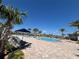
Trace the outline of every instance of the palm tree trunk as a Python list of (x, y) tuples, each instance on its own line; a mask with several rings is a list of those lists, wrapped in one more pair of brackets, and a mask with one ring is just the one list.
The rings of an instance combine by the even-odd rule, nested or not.
[(4, 29), (1, 34), (0, 43), (0, 58), (3, 59), (4, 59), (4, 40), (5, 34), (4, 36), (5, 32), (5, 29)]
[(5, 41), (7, 40), (9, 39), (7, 39), (10, 33), (9, 32), (12, 26), (11, 27), (12, 23), (11, 25), (12, 18), (11, 20), (10, 17), (3, 27), (4, 30), (3, 31), (1, 34), (1, 39), (0, 37), (1, 43), (1, 48), (0, 46), (1, 50), (1, 51), (0, 55), (1, 53), (0, 57), (2, 57), (0, 59), (4, 59), (5, 55)]
[(63, 37), (63, 33), (62, 31), (62, 35)]
[(5, 27), (1, 35), (0, 42), (0, 59), (4, 59), (5, 55), (5, 42), (8, 36), (7, 37), (8, 33), (8, 29), (10, 28)]
[(0, 59), (4, 59), (4, 46), (3, 48), (4, 44), (4, 41), (2, 40), (0, 40)]
[(79, 25), (78, 27), (78, 32), (79, 30)]

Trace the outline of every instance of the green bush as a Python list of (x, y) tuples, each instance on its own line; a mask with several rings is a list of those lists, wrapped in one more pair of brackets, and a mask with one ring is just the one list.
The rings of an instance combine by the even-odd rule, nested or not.
[(25, 59), (23, 58), (24, 54), (21, 50), (17, 50), (13, 52), (8, 55), (8, 59)]
[(10, 42), (6, 42), (5, 47), (6, 51), (7, 50), (14, 48), (11, 44), (8, 43)]
[(77, 44), (79, 44), (79, 41), (76, 41)]

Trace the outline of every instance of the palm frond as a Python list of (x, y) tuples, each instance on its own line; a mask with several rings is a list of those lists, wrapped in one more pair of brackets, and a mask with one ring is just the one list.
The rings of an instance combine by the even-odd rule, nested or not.
[(60, 31), (63, 32), (66, 30), (63, 28), (61, 28)]
[(27, 16), (28, 16), (28, 13), (26, 12), (21, 12), (20, 15)]
[(75, 21), (74, 21), (70, 23), (70, 26), (79, 26), (79, 20)]
[(0, 23), (0, 27), (2, 27), (4, 25), (1, 21)]
[(0, 0), (0, 5), (2, 2), (2, 0)]
[(0, 13), (0, 18), (3, 18), (7, 20), (6, 23), (8, 25), (12, 24), (10, 25), (18, 24), (22, 24), (23, 21), (22, 16), (26, 16), (27, 14), (19, 11), (17, 8), (15, 10), (12, 6), (6, 7), (8, 6), (2, 6)]

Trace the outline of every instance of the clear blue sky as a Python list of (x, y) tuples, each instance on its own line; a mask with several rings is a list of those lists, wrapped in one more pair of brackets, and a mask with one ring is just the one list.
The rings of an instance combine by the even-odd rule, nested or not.
[(70, 22), (75, 20), (78, 19), (79, 19), (79, 0), (4, 0), (4, 2), (5, 4), (15, 6), (13, 7), (18, 8), (23, 11), (27, 10), (28, 12), (28, 17), (24, 17), (24, 24), (15, 26), (14, 29), (15, 31), (15, 29), (26, 28), (38, 28), (42, 30), (47, 33), (49, 33), (60, 34), (58, 30), (61, 28), (65, 28), (66, 30), (65, 34), (66, 33), (74, 32), (76, 29), (72, 27), (69, 26), (69, 24)]

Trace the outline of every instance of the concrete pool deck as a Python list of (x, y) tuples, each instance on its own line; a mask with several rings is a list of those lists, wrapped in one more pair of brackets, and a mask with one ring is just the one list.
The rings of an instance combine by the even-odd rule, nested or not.
[(79, 59), (79, 44), (76, 44), (76, 43), (69, 40), (61, 40), (61, 42), (47, 42), (35, 39), (36, 38), (29, 37), (25, 37), (24, 35), (23, 39), (24, 41), (32, 43), (31, 47), (23, 49), (22, 51), (24, 52), (24, 59)]

